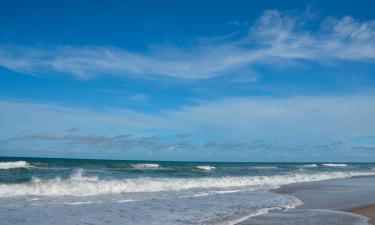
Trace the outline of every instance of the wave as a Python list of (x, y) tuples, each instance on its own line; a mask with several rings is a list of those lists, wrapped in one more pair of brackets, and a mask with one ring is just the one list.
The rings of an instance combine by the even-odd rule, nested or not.
[[(287, 197), (292, 198), (293, 201), (291, 201), (285, 204), (283, 204), (279, 206), (265, 208), (259, 209), (255, 211), (250, 214), (234, 220), (227, 222), (225, 222), (225, 224), (234, 225), (238, 224), (249, 219), (250, 218), (255, 217), (266, 214), (271, 211), (276, 210), (283, 210), (292, 209), (303, 204), (300, 200), (294, 197), (290, 196)], [(221, 225), (225, 225), (223, 224), (218, 224)]]
[[(295, 205), (297, 206), (285, 207), (282, 206), (278, 207), (273, 207), (265, 208), (257, 210), (250, 214), (242, 217), (238, 219), (236, 219), (232, 221), (226, 222), (227, 223), (230, 225), (235, 225), (247, 220), (253, 217), (255, 217), (266, 214), (270, 211), (274, 210), (291, 209), (292, 209), (299, 205)], [(221, 224), (219, 225), (225, 225), (223, 224), (225, 223)]]
[(92, 204), (95, 202), (91, 201), (87, 201), (79, 202), (81, 201), (77, 202), (65, 202), (62, 204), (69, 205), (73, 205), (71, 206), (78, 205), (83, 205)]
[(210, 171), (211, 171), (215, 169), (216, 169), (216, 167), (207, 165), (203, 165), (199, 166), (194, 167), (199, 170)]
[(204, 192), (200, 192), (193, 195), (191, 196), (194, 197), (200, 197), (216, 194), (227, 194), (240, 192), (242, 190), (224, 190), (220, 191), (216, 191)]
[(325, 163), (327, 164), (322, 164), (323, 166), (332, 167), (345, 167), (349, 165), (345, 164), (339, 164)]
[(83, 171), (79, 170), (73, 174), (69, 179), (64, 179), (58, 178), (47, 180), (41, 180), (35, 177), (31, 182), (15, 184), (0, 184), (0, 197), (31, 196), (86, 196), (144, 192), (179, 191), (190, 189), (197, 189), (218, 188), (222, 189), (229, 188), (239, 188), (243, 187), (249, 189), (267, 189), (276, 188), (282, 185), (294, 183), (346, 178), (357, 176), (375, 175), (375, 172), (370, 173), (360, 172), (331, 172), (311, 174), (307, 174), (299, 173), (287, 175), (261, 176), (225, 177), (197, 178), (142, 178), (111, 180), (102, 180), (95, 176), (86, 177), (82, 175)]
[(13, 162), (0, 162), (0, 170), (14, 169), (23, 168), (28, 168), (33, 167), (30, 164), (25, 161), (15, 161)]
[(300, 166), (306, 168), (311, 168), (318, 167), (318, 165), (316, 164), (308, 164)]
[(152, 169), (159, 169), (160, 167), (160, 165), (159, 164), (145, 163), (140, 163), (138, 164), (131, 164), (131, 167), (135, 169), (143, 170)]
[(278, 169), (278, 167), (276, 166), (252, 166), (249, 168), (254, 169)]

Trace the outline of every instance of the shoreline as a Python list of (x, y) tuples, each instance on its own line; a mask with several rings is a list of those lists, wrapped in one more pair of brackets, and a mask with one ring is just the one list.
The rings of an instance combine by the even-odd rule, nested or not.
[(274, 224), (276, 222), (281, 225), (296, 224), (329, 224), (342, 225), (365, 224), (370, 224), (375, 225), (375, 196), (375, 180), (375, 176), (366, 176), (364, 177), (355, 177), (342, 179), (301, 183), (286, 185), (272, 191), (279, 194), (289, 195), (301, 200), (303, 204), (293, 209), (278, 211), (273, 211), (266, 214), (251, 218), (239, 224), (244, 225)]
[(359, 207), (342, 210), (345, 212), (353, 213), (359, 215), (364, 216), (369, 218), (370, 223), (374, 225), (375, 223), (375, 204), (371, 204), (373, 205), (367, 205)]
[(362, 176), (358, 177), (354, 177), (342, 179), (337, 179), (322, 181), (298, 183), (286, 185), (272, 191), (276, 193), (290, 195), (301, 200), (304, 204), (296, 208), (305, 209), (326, 209), (337, 210), (347, 212), (357, 209), (369, 206), (375, 206), (375, 197), (370, 197), (375, 195), (375, 176)]

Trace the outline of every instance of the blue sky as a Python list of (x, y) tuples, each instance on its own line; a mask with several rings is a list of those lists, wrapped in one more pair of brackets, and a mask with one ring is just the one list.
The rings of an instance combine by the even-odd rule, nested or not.
[(66, 1), (62, 2), (40, 1), (1, 1), (0, 12), (0, 156), (66, 157), (87, 158), (165, 160), (244, 161), (375, 161), (375, 32), (374, 1), (352, 1), (263, 1), (258, 3), (247, 1), (99, 1)]

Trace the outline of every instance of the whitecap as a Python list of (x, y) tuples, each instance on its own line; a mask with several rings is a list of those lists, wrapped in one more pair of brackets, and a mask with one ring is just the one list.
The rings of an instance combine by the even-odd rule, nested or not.
[(308, 164), (300, 166), (306, 168), (311, 168), (318, 167), (318, 165), (316, 164)]
[(216, 169), (216, 167), (208, 165), (202, 165), (194, 167), (199, 170), (207, 171), (211, 171), (215, 169)]
[(323, 172), (311, 174), (312, 173), (297, 173), (285, 175), (261, 176), (225, 177), (189, 178), (142, 178), (122, 179), (102, 180), (95, 176), (82, 176), (82, 170), (78, 170), (68, 179), (64, 179), (58, 178), (46, 180), (35, 179), (35, 181), (16, 184), (0, 184), (0, 197), (27, 196), (88, 196), (101, 195), (142, 192), (180, 191), (191, 189), (207, 189), (218, 188), (222, 189), (235, 188), (246, 188), (250, 190), (277, 188), (281, 185), (294, 183), (316, 181), (347, 178), (355, 176), (364, 176), (375, 175), (375, 172)]
[(131, 167), (135, 169), (143, 170), (152, 169), (159, 169), (160, 167), (160, 165), (159, 164), (147, 163), (139, 163), (137, 164), (131, 164)]
[(15, 161), (11, 162), (0, 162), (0, 169), (4, 170), (11, 169), (24, 168), (28, 168), (33, 167), (30, 164), (25, 161)]
[(340, 164), (326, 163), (327, 164), (322, 164), (323, 166), (332, 167), (345, 167), (349, 165), (345, 164)]

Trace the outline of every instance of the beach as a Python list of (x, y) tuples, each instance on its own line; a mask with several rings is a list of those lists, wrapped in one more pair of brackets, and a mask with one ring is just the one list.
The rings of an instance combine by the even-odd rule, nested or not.
[[(370, 224), (374, 224), (375, 208), (375, 177), (359, 177), (336, 180), (321, 181), (305, 183), (292, 184), (284, 186), (274, 191), (275, 192), (294, 196), (301, 200), (304, 204), (295, 208), (281, 212), (277, 210), (240, 223), (242, 225), (267, 224), (281, 225), (284, 224), (316, 224), (318, 220), (325, 220), (325, 224)], [(325, 216), (330, 213), (329, 217)], [(359, 217), (353, 215), (359, 215)]]
[(35, 225), (55, 225), (78, 224), (111, 225), (123, 224), (152, 225), (296, 225), (368, 225), (373, 210), (375, 191), (375, 164), (344, 163), (339, 164), (325, 163), (226, 163), (204, 162), (181, 162), (63, 159), (25, 158), (0, 158), (0, 216), (2, 224)]

